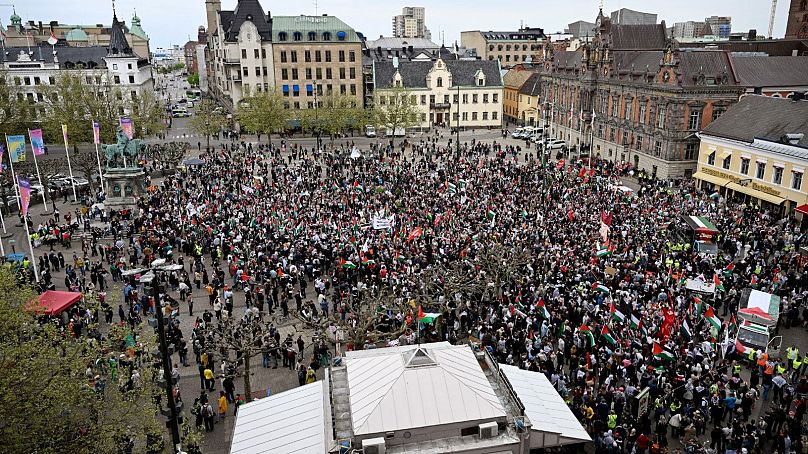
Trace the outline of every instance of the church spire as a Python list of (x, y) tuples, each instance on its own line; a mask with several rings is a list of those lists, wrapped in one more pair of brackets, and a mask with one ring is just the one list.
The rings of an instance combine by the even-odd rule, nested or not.
[(113, 3), (113, 20), (110, 33), (110, 39), (107, 57), (133, 57), (134, 55), (132, 50), (125, 36), (122, 23), (118, 21), (114, 6), (114, 0)]

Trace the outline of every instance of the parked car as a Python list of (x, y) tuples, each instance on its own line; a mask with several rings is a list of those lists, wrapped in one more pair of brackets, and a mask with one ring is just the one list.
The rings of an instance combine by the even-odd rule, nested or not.
[(542, 141), (538, 142), (538, 145), (542, 146), (545, 150), (563, 150), (566, 146), (566, 142), (561, 139), (550, 139), (546, 142)]

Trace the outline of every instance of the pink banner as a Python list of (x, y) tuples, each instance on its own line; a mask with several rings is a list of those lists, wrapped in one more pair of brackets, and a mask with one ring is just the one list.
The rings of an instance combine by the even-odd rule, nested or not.
[(29, 130), (29, 134), (32, 148), (34, 156), (41, 156), (45, 154), (43, 135), (41, 128), (34, 130)]
[(100, 126), (98, 122), (93, 121), (92, 125), (93, 127), (93, 136), (94, 144), (97, 144), (96, 145), (100, 144)]
[(120, 117), (120, 125), (122, 129), (126, 135), (130, 140), (134, 138), (134, 134), (133, 123), (131, 119), (126, 117)]
[(23, 217), (27, 216), (31, 195), (31, 191), (30, 182), (26, 179), (19, 177), (18, 181), (21, 203), (21, 207), (20, 207)]

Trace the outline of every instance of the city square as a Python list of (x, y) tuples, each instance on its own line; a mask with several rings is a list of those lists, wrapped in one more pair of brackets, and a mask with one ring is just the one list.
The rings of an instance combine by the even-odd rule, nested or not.
[[(369, 39), (351, 8), (321, 3), (273, 15), (258, 0), (183, 3), (203, 25), (182, 25), (185, 45), (168, 45), (166, 30), (151, 31), (151, 12), (140, 9), (126, 22), (120, 0), (91, 12), (96, 26), (34, 21), (13, 6), (8, 27), (3, 27), (3, 187), (0, 288), (0, 387), (4, 401), (0, 440), (3, 452), (406, 453), (412, 452), (787, 453), (807, 451), (808, 361), (807, 190), (802, 178), (808, 157), (808, 5), (798, 0), (758, 8), (766, 14), (751, 21), (738, 10), (696, 21), (688, 11), (663, 10), (672, 17), (596, 4), (564, 13), (565, 32), (549, 33), (533, 18), (508, 32), (474, 30), (422, 7), (406, 7), (393, 18), (392, 36)], [(759, 32), (731, 28), (759, 22)], [(434, 37), (426, 23), (442, 25)]]

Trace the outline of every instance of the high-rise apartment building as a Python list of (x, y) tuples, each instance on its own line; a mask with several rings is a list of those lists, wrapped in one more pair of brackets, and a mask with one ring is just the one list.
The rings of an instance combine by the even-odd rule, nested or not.
[(705, 17), (705, 21), (710, 27), (713, 36), (714, 35), (723, 38), (729, 38), (731, 31), (731, 17), (725, 16), (711, 16), (706, 18)]
[(406, 38), (420, 38), (431, 39), (431, 32), (426, 28), (425, 21), (425, 7), (403, 7), (402, 14), (394, 16), (392, 20), (392, 29), (393, 37)]
[(617, 25), (632, 25), (655, 24), (657, 23), (657, 15), (652, 13), (646, 13), (624, 8), (611, 12), (611, 23)]

